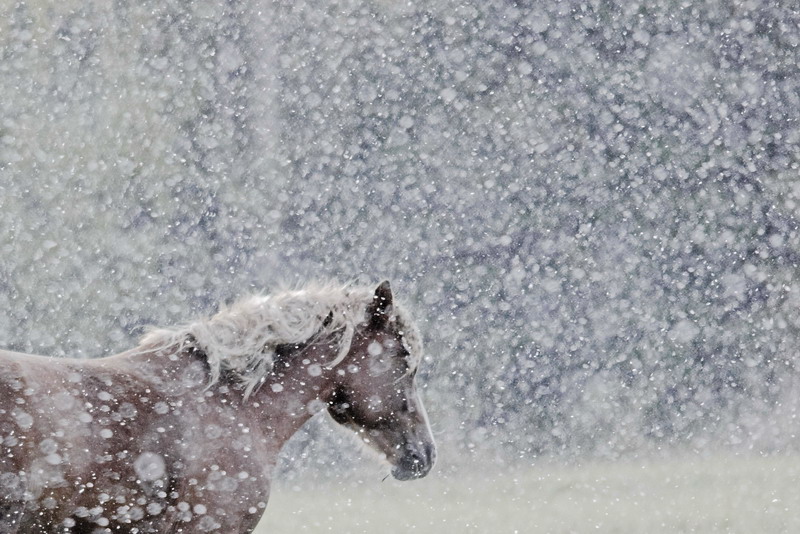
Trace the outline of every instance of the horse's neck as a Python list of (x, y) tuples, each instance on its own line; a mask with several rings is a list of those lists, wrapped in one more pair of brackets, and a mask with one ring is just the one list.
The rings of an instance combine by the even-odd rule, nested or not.
[(315, 414), (325, 409), (333, 393), (336, 369), (326, 369), (325, 364), (335, 358), (335, 351), (326, 345), (305, 347), (302, 352), (284, 355), (275, 362), (275, 367), (265, 382), (245, 404), (252, 406), (261, 422), (261, 428), (275, 443), (279, 449), (303, 424)]
[(105, 358), (108, 363), (118, 359), (117, 364), (129, 366), (139, 374), (146, 368), (151, 369), (146, 374), (162, 378), (167, 387), (174, 388), (177, 382), (186, 386), (185, 394), (195, 393), (202, 396), (205, 403), (222, 402), (221, 406), (238, 406), (238, 411), (253, 423), (254, 429), (263, 436), (265, 444), (275, 456), (285, 442), (309, 419), (316, 413), (324, 409), (333, 392), (335, 372), (346, 365), (341, 364), (334, 369), (326, 369), (325, 364), (336, 358), (336, 348), (325, 342), (282, 354), (276, 361), (272, 372), (247, 400), (241, 398), (241, 390), (230, 390), (226, 384), (219, 383), (211, 389), (220, 388), (215, 394), (209, 397), (205, 388), (208, 378), (201, 360), (183, 355), (176, 357), (165, 352), (153, 351), (138, 351)]

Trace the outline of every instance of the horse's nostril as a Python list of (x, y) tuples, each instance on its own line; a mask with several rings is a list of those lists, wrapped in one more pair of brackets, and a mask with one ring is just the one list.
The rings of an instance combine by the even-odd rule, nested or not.
[(430, 457), (427, 448), (421, 448), (417, 449), (410, 449), (407, 454), (406, 459), (407, 465), (413, 470), (419, 473), (427, 470), (427, 468), (430, 464)]
[(414, 445), (408, 444), (406, 446), (406, 456), (408, 460), (413, 462), (418, 463), (423, 461), (425, 456), (425, 452), (420, 450), (423, 448)]

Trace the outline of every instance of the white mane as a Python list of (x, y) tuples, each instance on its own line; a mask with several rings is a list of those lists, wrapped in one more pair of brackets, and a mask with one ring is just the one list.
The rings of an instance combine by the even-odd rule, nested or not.
[[(267, 296), (251, 296), (238, 301), (229, 307), (223, 306), (214, 316), (177, 327), (154, 329), (144, 335), (140, 344), (151, 350), (195, 348), (204, 353), (210, 369), (210, 385), (217, 383), (224, 372), (243, 386), (245, 399), (261, 384), (272, 369), (277, 348), (282, 345), (301, 344), (339, 332), (337, 357), (325, 366), (330, 368), (341, 362), (347, 355), (357, 326), (365, 322), (367, 308), (374, 296), (369, 289), (329, 286), (314, 286)], [(418, 358), (421, 353), (420, 338), (414, 326), (394, 306), (393, 310), (412, 358)]]

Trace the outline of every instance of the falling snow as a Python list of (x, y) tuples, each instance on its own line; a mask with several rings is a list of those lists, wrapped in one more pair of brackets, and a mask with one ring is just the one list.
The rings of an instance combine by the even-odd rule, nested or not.
[[(442, 456), (458, 467), (480, 457), (502, 465), (532, 464), (542, 458), (618, 459), (667, 451), (795, 453), (799, 419), (800, 265), (800, 13), (793, 2), (652, 2), (560, 1), (404, 2), (344, 0), (323, 5), (311, 2), (59, 2), (41, 0), (0, 4), (0, 348), (22, 352), (86, 358), (113, 354), (133, 347), (147, 325), (179, 325), (241, 295), (328, 278), (371, 284), (387, 277), (419, 319), (427, 354), (418, 374)], [(284, 451), (283, 475), (314, 470), (337, 474), (363, 461), (349, 437), (315, 421)], [(143, 414), (105, 385), (85, 404), (68, 395), (57, 403), (81, 425), (96, 425), (96, 437), (110, 441)], [(0, 442), (10, 446), (35, 423), (25, 399), (46, 394), (46, 383), (30, 391), (10, 382), (15, 429), (0, 428)], [(58, 478), (70, 462), (55, 435), (35, 443), (43, 475)], [(145, 451), (131, 460), (139, 479), (156, 484), (166, 471), (165, 457)], [(205, 531), (217, 528), (212, 512), (202, 503), (183, 503)], [(207, 484), (234, 493), (241, 481), (214, 470)], [(160, 503), (125, 503), (124, 514), (161, 514)], [(223, 440), (220, 426), (198, 422), (195, 439)], [(0, 489), (21, 492), (19, 475), (0, 472)], [(165, 417), (179, 408), (158, 400), (147, 408)], [(84, 511), (100, 527), (114, 508)], [(378, 358), (385, 347), (373, 342), (367, 352)], [(309, 365), (308, 378), (320, 377), (324, 367)], [(375, 360), (368, 373), (385, 372), (384, 362)], [(318, 403), (297, 409), (326, 412)]]
[(161, 478), (165, 473), (165, 464), (164, 459), (160, 454), (149, 452), (143, 452), (134, 460), (133, 465), (137, 475), (144, 481), (152, 481)]

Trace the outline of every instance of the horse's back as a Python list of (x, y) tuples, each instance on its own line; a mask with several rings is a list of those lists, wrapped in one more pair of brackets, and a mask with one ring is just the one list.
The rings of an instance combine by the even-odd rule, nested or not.
[[(87, 412), (87, 394), (98, 389), (101, 378), (92, 367), (83, 367), (82, 360), (63, 358), (54, 358), (9, 351), (0, 350), (0, 477), (12, 478), (8, 473), (18, 473), (34, 460), (43, 465), (37, 470), (46, 473), (59, 469), (64, 456), (64, 449), (57, 446), (59, 442), (73, 440), (80, 442), (80, 438), (88, 435), (90, 418)], [(84, 458), (79, 448), (72, 452), (72, 456)]]
[(9, 468), (20, 458), (19, 449), (26, 442), (33, 446), (40, 438), (34, 420), (47, 421), (58, 416), (55, 406), (62, 401), (58, 394), (61, 388), (60, 384), (65, 376), (64, 365), (56, 359), (10, 351), (0, 350), (0, 450), (3, 454), (0, 460), (0, 473), (7, 473)]
[(68, 358), (59, 358), (23, 353), (0, 349), (0, 384), (9, 379), (18, 380), (25, 377), (35, 378), (39, 374), (50, 375), (55, 372), (57, 373), (66, 366), (71, 366), (79, 360)]
[[(68, 363), (73, 364), (79, 362), (89, 362), (94, 360), (86, 359), (63, 357), (54, 357), (42, 355), (19, 352), (4, 349), (0, 349), (0, 362), (9, 362), (28, 363), (34, 365), (46, 365), (44, 366), (54, 365), (58, 366), (59, 364)], [(0, 364), (0, 372), (2, 372), (2, 364)]]
[(26, 505), (24, 472), (26, 454), (21, 454), (20, 446), (27, 438), (26, 431), (28, 414), (25, 410), (25, 401), (21, 398), (25, 382), (25, 367), (32, 365), (24, 363), (38, 359), (34, 356), (0, 349), (0, 491), (2, 495), (0, 502), (0, 532), (17, 532)]
[[(132, 476), (137, 457), (138, 433), (144, 428), (133, 424), (137, 411), (132, 402), (136, 399), (130, 374), (120, 358), (89, 359), (57, 358), (0, 350), (0, 534), (8, 532), (62, 532), (64, 516), (76, 523), (70, 532), (93, 532), (98, 525), (88, 523), (81, 529), (81, 517), (71, 515), (75, 509), (92, 508), (90, 478), (113, 472), (125, 476), (124, 480), (105, 480), (103, 489), (110, 494), (122, 494), (117, 490)], [(116, 455), (130, 450), (130, 456), (116, 462)]]
[(62, 382), (65, 378), (65, 372), (75, 360), (63, 358), (54, 358), (4, 350), (0, 350), (0, 409), (6, 408), (8, 404), (21, 406), (28, 403), (20, 397), (28, 397), (41, 394), (52, 390), (53, 385)]
[(35, 358), (41, 358), (42, 356), (18, 352), (11, 351), (3, 349), (0, 349), (0, 358), (5, 359), (24, 359), (32, 357)]

